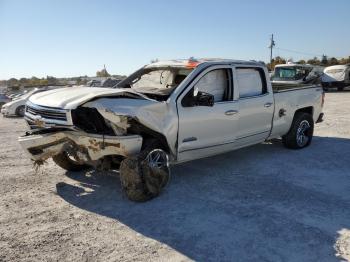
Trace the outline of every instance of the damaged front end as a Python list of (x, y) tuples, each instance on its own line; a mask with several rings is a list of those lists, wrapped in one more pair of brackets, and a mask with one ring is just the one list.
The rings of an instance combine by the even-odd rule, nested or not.
[(86, 164), (94, 166), (98, 166), (101, 160), (108, 156), (120, 156), (125, 157), (136, 154), (141, 151), (143, 137), (137, 135), (116, 136), (93, 134), (89, 134), (84, 132), (65, 130), (56, 130), (52, 129), (48, 130), (35, 131), (19, 138), (19, 141), (23, 148), (29, 153), (32, 160), (36, 162), (40, 163), (50, 158), (65, 152), (74, 157), (77, 162), (81, 164)]
[[(105, 166), (109, 167), (114, 163), (118, 162), (127, 157), (137, 155), (148, 141), (152, 141), (157, 140), (162, 147), (169, 153), (170, 152), (167, 140), (164, 135), (154, 130), (160, 130), (165, 122), (164, 119), (165, 112), (164, 103), (141, 99), (134, 99), (122, 97), (103, 97), (87, 102), (77, 108), (68, 110), (39, 106), (29, 103), (26, 109), (25, 118), (31, 130), (18, 139), (22, 146), (30, 155), (31, 159), (37, 163), (43, 163), (45, 160), (63, 153), (68, 153), (78, 164), (86, 164), (95, 167)], [(111, 162), (107, 166), (106, 162)], [(154, 128), (147, 127), (147, 125), (151, 126)]]
[(50, 158), (63, 153), (69, 154), (77, 163), (97, 167), (106, 165), (106, 162), (120, 162), (120, 159), (139, 153), (142, 147), (143, 139), (141, 135), (135, 134), (127, 134), (128, 120), (125, 116), (116, 117), (113, 123), (101, 115), (96, 108), (82, 107), (65, 112), (61, 109), (58, 110), (50, 108), (39, 107), (31, 104), (27, 106), (25, 118), (31, 130), (25, 136), (19, 137), (19, 141), (23, 148), (27, 151), (34, 162), (39, 164)]
[[(39, 115), (39, 110), (36, 115), (27, 112), (26, 117), (31, 129), (26, 135), (19, 138), (19, 142), (29, 154), (36, 168), (43, 164), (47, 159), (52, 158), (57, 165), (69, 171), (79, 171), (88, 166), (104, 170), (112, 170), (119, 169), (120, 178), (123, 189), (130, 200), (137, 201), (145, 201), (158, 196), (169, 180), (170, 173), (168, 156), (169, 148), (165, 136), (144, 125), (141, 121), (154, 124), (150, 118), (144, 116), (150, 116), (143, 107), (140, 111), (134, 110), (133, 112), (126, 110), (127, 106), (123, 107), (123, 103), (127, 104), (132, 102), (120, 99), (119, 107), (125, 110), (115, 110), (111, 107), (102, 106), (102, 104), (107, 105), (116, 99), (100, 98), (111, 101), (92, 101), (69, 111), (69, 116), (64, 119), (71, 119), (71, 124), (67, 125), (61, 120), (60, 124), (52, 124), (47, 117), (57, 117), (54, 112)], [(153, 118), (152, 120), (162, 124), (162, 118)], [(155, 128), (161, 127), (158, 123)], [(39, 118), (46, 117), (43, 121)], [(33, 123), (31, 119), (36, 119)], [(63, 119), (62, 115), (58, 116)]]

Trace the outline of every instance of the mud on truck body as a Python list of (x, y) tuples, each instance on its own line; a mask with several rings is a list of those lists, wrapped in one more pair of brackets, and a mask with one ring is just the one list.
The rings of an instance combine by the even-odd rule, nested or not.
[(169, 165), (214, 155), (265, 141), (267, 139), (282, 137), (285, 145), (290, 148), (300, 149), (311, 144), (314, 123), (322, 120), (323, 93), (321, 88), (314, 86), (273, 92), (265, 66), (259, 63), (231, 60), (205, 59), (207, 60), (176, 60), (152, 63), (140, 69), (121, 82), (114, 88), (70, 88), (45, 92), (32, 96), (26, 104), (25, 117), (30, 129), (19, 141), (35, 163), (39, 165), (51, 157), (58, 166), (70, 171), (76, 171), (91, 167), (106, 170), (120, 170), (120, 178), (123, 187), (130, 200), (143, 201), (157, 196), (168, 182), (170, 173)]

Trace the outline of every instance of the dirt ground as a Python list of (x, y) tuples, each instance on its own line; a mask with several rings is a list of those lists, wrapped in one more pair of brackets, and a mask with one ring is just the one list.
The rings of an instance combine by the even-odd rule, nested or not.
[(331, 92), (326, 94), (325, 121), (316, 127), (314, 140), (309, 148), (298, 151), (285, 149), (279, 141), (261, 144), (226, 154), (173, 167), (171, 184), (159, 198), (145, 203), (132, 203), (122, 193), (118, 177), (92, 171), (81, 173), (67, 173), (49, 161), (38, 174), (33, 171), (31, 162), (17, 142), (17, 137), (23, 134), (26, 127), (24, 121), (18, 118), (0, 118), (0, 261), (185, 261), (189, 260), (204, 261), (329, 261), (350, 260), (350, 92)]

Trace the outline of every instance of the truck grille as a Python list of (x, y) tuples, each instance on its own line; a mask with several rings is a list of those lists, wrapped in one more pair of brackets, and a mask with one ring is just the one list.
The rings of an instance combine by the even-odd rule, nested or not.
[(36, 116), (40, 116), (45, 119), (56, 120), (63, 121), (67, 121), (67, 116), (65, 112), (56, 111), (55, 109), (46, 109), (40, 108), (40, 109), (27, 105), (26, 110), (26, 112), (30, 113), (32, 115)]

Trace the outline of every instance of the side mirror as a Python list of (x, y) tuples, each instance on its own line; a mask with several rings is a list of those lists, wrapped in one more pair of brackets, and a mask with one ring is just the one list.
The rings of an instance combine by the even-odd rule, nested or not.
[(206, 106), (210, 107), (214, 106), (214, 96), (208, 93), (202, 92), (198, 92), (196, 96), (194, 98), (194, 105), (197, 106)]

